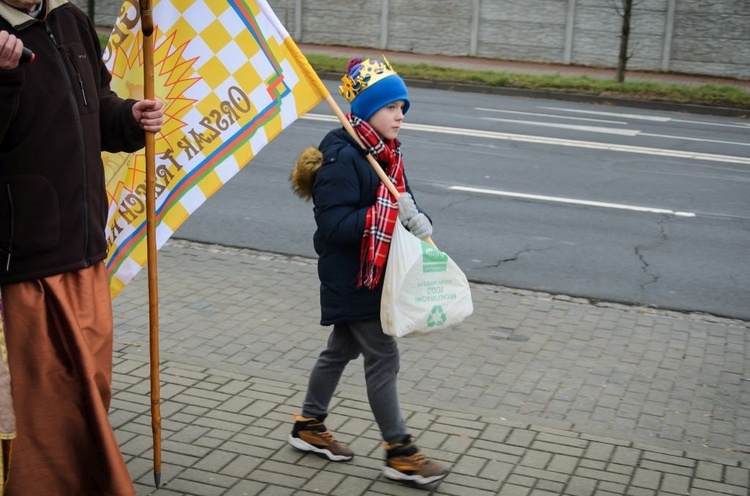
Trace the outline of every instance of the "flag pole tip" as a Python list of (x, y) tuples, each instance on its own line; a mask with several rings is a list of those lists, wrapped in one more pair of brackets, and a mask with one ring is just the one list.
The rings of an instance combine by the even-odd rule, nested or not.
[(161, 472), (154, 472), (154, 478), (155, 486), (158, 490), (160, 488), (161, 482)]

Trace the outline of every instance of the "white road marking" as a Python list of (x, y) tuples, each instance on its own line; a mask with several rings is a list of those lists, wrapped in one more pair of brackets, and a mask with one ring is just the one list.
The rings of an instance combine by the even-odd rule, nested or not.
[(620, 135), (633, 137), (638, 135), (640, 131), (636, 130), (626, 129), (586, 126), (547, 122), (531, 121), (518, 120), (488, 117), (482, 117), (483, 120), (529, 125), (579, 131)]
[(535, 200), (598, 207), (662, 214), (672, 215), (682, 217), (696, 217), (695, 213), (648, 207), (612, 203), (557, 197), (519, 193), (497, 190), (460, 186), (450, 186), (449, 189), (459, 191), (469, 192), (509, 197)]
[(639, 114), (629, 114), (612, 112), (576, 109), (552, 107), (539, 107), (546, 110), (553, 110), (565, 112), (585, 114), (624, 118), (644, 120), (658, 122), (667, 122), (673, 119), (669, 117), (655, 116)]
[(610, 120), (586, 118), (582, 117), (564, 116), (560, 115), (517, 111), (498, 109), (492, 109), (479, 107), (474, 109), (481, 112), (507, 113), (533, 116), (548, 117), (558, 119), (566, 119), (582, 121), (597, 122), (601, 123), (627, 125), (627, 121), (614, 121)]
[(750, 146), (750, 141), (746, 142), (739, 142), (698, 138), (682, 136), (664, 135), (660, 134), (648, 133), (642, 133), (642, 132), (637, 135), (640, 136), (644, 136), (665, 138), (672, 139), (684, 140), (715, 143), (732, 145), (745, 146)]
[(575, 113), (596, 115), (645, 120), (659, 122), (678, 122), (703, 126), (712, 126), (729, 127), (750, 130), (750, 124), (745, 123), (731, 124), (697, 120), (685, 119), (678, 119), (669, 117), (653, 116), (638, 114), (625, 114), (613, 112), (595, 111), (590, 110), (550, 107), (538, 107), (547, 110), (552, 110)]
[[(603, 133), (632, 136), (644, 136), (713, 143), (743, 146), (750, 146), (750, 140), (743, 142), (716, 140), (683, 136), (646, 133), (636, 130), (630, 131), (617, 128), (573, 126), (548, 122), (532, 121), (524, 121), (520, 120), (516, 121), (499, 118), (489, 117), (482, 117), (482, 119), (504, 122), (512, 122), (524, 124), (551, 127), (567, 128), (582, 131)], [(617, 121), (576, 117), (542, 113), (526, 112), (478, 107), (474, 109), (483, 112), (514, 114), (548, 118), (557, 119), (567, 119), (579, 121), (595, 122), (605, 124), (626, 125), (630, 124), (625, 121)], [(715, 124), (713, 123), (705, 123), (701, 121), (691, 121), (667, 118), (675, 122), (682, 122), (706, 124)], [(733, 125), (727, 125), (725, 126), (741, 127)]]
[(703, 126), (712, 126), (729, 127), (750, 130), (750, 124), (745, 123), (735, 124), (729, 124), (712, 122), (704, 121), (691, 120), (679, 119), (672, 119), (673, 122), (679, 122), (684, 123), (695, 124)]
[[(729, 163), (750, 164), (750, 157), (744, 157), (665, 149), (605, 143), (517, 134), (449, 127), (417, 124), (403, 124), (402, 129), (443, 134), (467, 136), (472, 137), (562, 146), (604, 150), (617, 152), (632, 153), (688, 159)], [(301, 119), (331, 122), (339, 122), (335, 116), (308, 113), (302, 116)]]

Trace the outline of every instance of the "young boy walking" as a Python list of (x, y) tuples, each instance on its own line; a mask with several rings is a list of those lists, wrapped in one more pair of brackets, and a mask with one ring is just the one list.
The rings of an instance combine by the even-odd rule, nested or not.
[[(349, 62), (340, 91), (352, 106), (347, 118), (364, 146), (365, 150), (342, 128), (330, 131), (317, 148), (308, 148), (300, 156), (290, 179), (295, 192), (304, 199), (312, 200), (317, 228), (313, 240), (318, 257), (318, 272), (320, 280), (321, 325), (333, 327), (326, 346), (312, 369), (301, 415), (296, 415), (289, 443), (297, 449), (312, 452), (334, 461), (348, 461), (355, 455), (350, 448), (337, 440), (324, 424), (332, 397), (347, 363), (363, 354), (368, 401), (384, 441), (385, 455), (384, 476), (395, 480), (426, 484), (442, 479), (448, 472), (448, 465), (429, 459), (419, 450), (408, 430), (400, 408), (397, 387), (399, 352), (395, 338), (384, 334), (380, 319), (380, 309), (383, 275), (395, 222), (400, 221), (412, 234), (423, 239), (432, 235), (431, 221), (416, 205), (405, 175), (398, 135), (405, 115), (410, 106), (406, 84), (386, 60), (354, 58)], [(401, 194), (396, 201), (366, 159), (368, 153), (374, 157)]]

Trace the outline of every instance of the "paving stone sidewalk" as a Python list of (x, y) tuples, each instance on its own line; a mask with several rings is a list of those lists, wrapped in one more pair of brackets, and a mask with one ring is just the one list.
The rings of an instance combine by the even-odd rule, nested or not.
[(451, 329), (400, 341), (402, 356), (400, 389), (407, 421), (427, 454), (453, 464), (453, 472), (441, 483), (425, 491), (390, 482), (381, 475), (382, 448), (366, 399), (361, 359), (349, 365), (327, 424), (358, 453), (352, 463), (333, 463), (297, 452), (286, 444), (293, 413), (299, 411), (309, 371), (328, 334), (320, 325), (315, 260), (172, 240), (159, 252), (162, 440), (162, 489), (153, 489), (148, 362), (148, 300), (145, 270), (115, 299), (115, 394), (111, 417), (139, 494), (174, 495), (399, 495), (403, 494), (468, 495), (749, 495), (750, 480), (750, 322), (616, 305), (486, 285), (472, 285), (475, 311), (467, 321)]

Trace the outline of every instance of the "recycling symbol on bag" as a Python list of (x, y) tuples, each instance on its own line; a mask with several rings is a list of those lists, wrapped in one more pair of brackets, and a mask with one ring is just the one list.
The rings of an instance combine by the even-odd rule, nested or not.
[(428, 327), (435, 327), (443, 325), (447, 321), (447, 317), (440, 305), (435, 305), (432, 309), (430, 314), (427, 319), (427, 323)]

